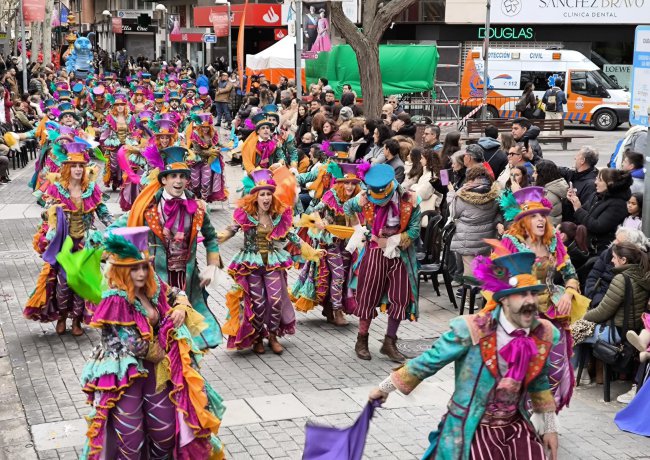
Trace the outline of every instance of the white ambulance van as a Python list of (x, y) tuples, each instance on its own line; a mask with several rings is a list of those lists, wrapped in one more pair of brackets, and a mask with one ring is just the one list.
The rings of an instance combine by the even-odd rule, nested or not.
[[(630, 101), (630, 92), (621, 88), (596, 65), (579, 52), (571, 50), (513, 49), (498, 49), (490, 48), (488, 58), (488, 115), (493, 118), (514, 118), (518, 116), (515, 106), (527, 82), (533, 82), (535, 89), (535, 95), (541, 99), (547, 89), (552, 86), (556, 79), (561, 78), (563, 82), (562, 88), (566, 94), (568, 103), (564, 107), (564, 123), (590, 124), (598, 130), (612, 130), (629, 119)], [(481, 48), (475, 48), (467, 52), (461, 84), (461, 102), (464, 114), (481, 105), (483, 93), (483, 73), (484, 65)]]

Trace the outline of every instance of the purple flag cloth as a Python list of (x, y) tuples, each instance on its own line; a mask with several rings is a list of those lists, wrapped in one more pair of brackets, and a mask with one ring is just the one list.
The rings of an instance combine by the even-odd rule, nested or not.
[(361, 460), (365, 446), (370, 421), (374, 413), (375, 408), (380, 406), (380, 401), (374, 401), (368, 403), (359, 417), (351, 427), (347, 428), (339, 428), (310, 424), (306, 424), (306, 430), (305, 445), (302, 460)]
[(68, 223), (64, 212), (61, 207), (57, 207), (56, 213), (57, 215), (57, 224), (55, 236), (51, 241), (42, 255), (43, 260), (52, 266), (56, 266), (57, 262), (56, 257), (61, 250), (64, 241), (68, 235)]
[(614, 421), (620, 430), (644, 436), (650, 436), (650, 424), (648, 424), (648, 414), (650, 410), (650, 379), (642, 385), (633, 399), (628, 405), (616, 414)]
[(505, 377), (520, 382), (524, 380), (531, 358), (537, 354), (537, 348), (533, 339), (525, 336), (525, 331), (521, 330), (516, 330), (509, 334), (516, 337), (500, 350), (499, 354), (504, 358), (508, 365), (508, 369)]

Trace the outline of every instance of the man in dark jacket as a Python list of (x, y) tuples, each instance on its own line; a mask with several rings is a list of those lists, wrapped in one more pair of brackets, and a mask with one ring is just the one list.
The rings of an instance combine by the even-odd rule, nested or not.
[(400, 146), (398, 141), (392, 138), (384, 141), (384, 153), (386, 160), (386, 164), (390, 165), (393, 169), (395, 173), (395, 177), (396, 181), (400, 184), (404, 181), (405, 177), (405, 168), (404, 163), (400, 157)]
[[(595, 167), (599, 160), (599, 155), (597, 150), (589, 146), (584, 146), (576, 153), (574, 168), (559, 167), (560, 172), (564, 178), (574, 190), (581, 203), (586, 204), (593, 203), (596, 192), (595, 181), (598, 171)], [(563, 221), (574, 221), (574, 213), (573, 206), (566, 200), (564, 200), (563, 207)]]
[(524, 117), (520, 117), (513, 120), (511, 132), (515, 141), (524, 143), (524, 145), (528, 144), (528, 150), (524, 154), (524, 158), (528, 161), (534, 164), (538, 161), (543, 158), (543, 155), (541, 147), (537, 139), (540, 133), (540, 129), (536, 126), (532, 126), (531, 121)]
[(507, 154), (501, 150), (501, 146), (497, 139), (499, 134), (497, 126), (492, 125), (488, 125), (484, 132), (485, 136), (480, 138), (477, 144), (482, 148), (484, 160), (488, 162), (494, 174), (495, 178), (498, 178), (501, 173), (505, 168), (508, 162)]

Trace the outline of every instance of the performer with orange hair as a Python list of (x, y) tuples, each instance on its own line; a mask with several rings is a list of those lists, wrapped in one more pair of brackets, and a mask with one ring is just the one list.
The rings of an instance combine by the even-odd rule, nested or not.
[(66, 318), (72, 318), (72, 334), (78, 336), (84, 334), (81, 325), (85, 304), (84, 300), (70, 289), (64, 271), (57, 263), (56, 256), (60, 251), (64, 239), (69, 235), (73, 242), (72, 252), (80, 250), (86, 245), (101, 241), (101, 236), (93, 229), (95, 215), (106, 225), (110, 225), (113, 219), (102, 199), (102, 193), (99, 185), (94, 182), (92, 169), (87, 167), (89, 159), (86, 150), (87, 144), (72, 142), (65, 144), (67, 158), (62, 164), (60, 175), (51, 182), (43, 196), (46, 206), (44, 220), (34, 238), (34, 246), (45, 262), (35, 290), (31, 295), (23, 312), (24, 316), (37, 321), (46, 322), (57, 321), (56, 331), (59, 335), (66, 331)]
[[(572, 354), (572, 340), (570, 332), (570, 317), (574, 298), (579, 292), (579, 284), (577, 274), (561, 239), (554, 229), (548, 216), (553, 206), (544, 197), (544, 189), (540, 187), (527, 187), (512, 193), (504, 193), (499, 201), (505, 220), (514, 222), (504, 235), (501, 243), (506, 250), (512, 253), (523, 252), (532, 252), (536, 256), (532, 274), (546, 285), (546, 290), (540, 294), (539, 309), (541, 316), (547, 318), (562, 332), (560, 341), (551, 352), (550, 362), (552, 367), (549, 377), (556, 400), (558, 411), (569, 403), (575, 383), (573, 372), (569, 359)], [(553, 282), (557, 271), (562, 277), (566, 286), (558, 286)]]
[(138, 139), (132, 139), (131, 134), (136, 130), (136, 120), (134, 116), (130, 114), (127, 97), (121, 93), (116, 93), (114, 97), (113, 107), (107, 115), (105, 121), (100, 138), (100, 142), (109, 154), (109, 163), (105, 169), (104, 180), (104, 185), (107, 187), (111, 186), (114, 191), (118, 189), (122, 184), (123, 180), (122, 175), (122, 171), (117, 158), (117, 152), (120, 147), (124, 145), (129, 145), (134, 146), (138, 145)]
[(346, 163), (331, 163), (330, 169), (335, 183), (332, 188), (326, 191), (317, 205), (313, 208), (316, 219), (316, 227), (308, 229), (307, 234), (313, 246), (327, 251), (326, 256), (319, 263), (309, 262), (304, 265), (297, 281), (292, 288), (292, 295), (296, 300), (296, 309), (304, 312), (309, 311), (317, 305), (323, 305), (323, 314), (329, 322), (339, 326), (346, 326), (345, 312), (353, 313), (356, 305), (352, 290), (348, 287), (352, 255), (345, 249), (346, 241), (333, 235), (325, 229), (326, 225), (333, 224), (351, 227), (359, 221), (355, 216), (346, 216), (342, 206), (361, 191), (359, 173), (357, 169), (359, 165)]
[(184, 292), (166, 285), (155, 272), (150, 262), (148, 247), (149, 227), (128, 227), (110, 230), (104, 244), (106, 252), (110, 254), (110, 265), (105, 275), (108, 286), (92, 316), (91, 326), (101, 330), (101, 340), (82, 371), (83, 390), (94, 410), (88, 418), (89, 428), (81, 459), (150, 459), (165, 458), (215, 460), (224, 458), (222, 444), (216, 436), (225, 410), (221, 398), (202, 377), (196, 365), (203, 355), (192, 339), (192, 329), (204, 329), (203, 317), (193, 310)]
[(286, 271), (294, 263), (291, 256), (280, 244), (286, 239), (299, 246), (303, 257), (308, 260), (317, 261), (325, 254), (323, 250), (316, 251), (308, 244), (302, 241), (292, 230), (292, 209), (275, 196), (276, 184), (271, 172), (266, 169), (252, 171), (250, 178), (244, 178), (244, 188), (247, 193), (239, 202), (233, 216), (233, 223), (218, 234), (220, 243), (225, 242), (240, 230), (244, 231), (244, 246), (234, 257), (229, 266), (229, 273), (237, 284), (225, 297), (230, 316), (222, 331), (228, 335), (228, 348), (245, 349), (252, 347), (255, 353), (262, 355), (265, 351), (263, 339), (267, 337), (271, 350), (277, 354), (283, 353), (283, 348), (276, 338), (295, 332), (295, 312), (288, 295)]

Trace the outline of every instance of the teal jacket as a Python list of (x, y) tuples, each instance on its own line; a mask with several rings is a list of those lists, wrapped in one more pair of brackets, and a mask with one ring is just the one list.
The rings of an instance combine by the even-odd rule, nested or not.
[[(400, 220), (401, 232), (407, 234), (412, 243), (420, 236), (420, 222), (421, 218), (420, 205), (420, 200), (416, 195), (409, 192), (403, 192), (401, 187), (397, 190), (402, 193), (399, 206), (401, 215)], [(410, 304), (407, 308), (407, 318), (411, 320), (416, 320), (419, 314), (418, 303), (418, 262), (416, 256), (414, 244), (410, 244), (406, 249), (400, 249), (400, 257), (406, 267), (408, 275), (411, 294)], [(346, 202), (343, 207), (345, 214), (349, 216), (355, 215), (359, 213), (363, 215), (368, 235), (370, 235), (374, 214), (375, 205), (369, 203), (362, 207), (359, 203), (359, 194)], [(383, 305), (387, 300), (385, 294), (381, 301)]]
[[(209, 216), (206, 212), (206, 205), (202, 200), (196, 200), (199, 204), (197, 211), (192, 217), (189, 253), (186, 274), (186, 294), (193, 308), (204, 317), (208, 327), (198, 336), (193, 338), (196, 344), (202, 349), (215, 347), (222, 343), (223, 338), (220, 326), (207, 305), (207, 291), (200, 287), (199, 271), (197, 264), (197, 238), (199, 233), (204, 237), (203, 244), (206, 250), (208, 264), (215, 263), (219, 252), (217, 233), (210, 221)], [(150, 253), (155, 257), (153, 262), (156, 272), (164, 282), (168, 284), (167, 257), (166, 245), (162, 232), (162, 226), (159, 218), (158, 207), (162, 194), (162, 188), (156, 194), (144, 215), (144, 224), (151, 228), (149, 239)], [(128, 213), (125, 214), (107, 229), (115, 227), (125, 227), (128, 219)], [(186, 192), (192, 198), (191, 192)]]
[[(489, 395), (495, 385), (498, 374), (496, 331), (501, 307), (497, 307), (494, 311), (457, 317), (451, 320), (450, 329), (435, 342), (431, 348), (392, 373), (391, 380), (400, 392), (408, 395), (421, 381), (435, 374), (450, 362), (455, 362), (455, 390), (447, 406), (448, 411), (443, 417), (437, 429), (429, 434), (430, 445), (422, 459), (449, 460), (468, 460), (473, 437), (484, 414)], [(531, 399), (534, 413), (554, 412), (556, 408), (548, 379), (549, 362), (548, 357), (552, 346), (559, 341), (560, 333), (548, 320), (538, 319), (532, 323), (530, 334), (537, 346), (539, 352), (531, 361), (523, 384)], [(526, 398), (520, 398), (519, 409), (525, 420), (530, 420), (526, 406)]]

